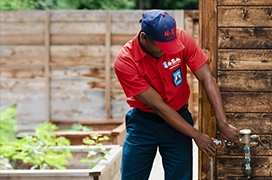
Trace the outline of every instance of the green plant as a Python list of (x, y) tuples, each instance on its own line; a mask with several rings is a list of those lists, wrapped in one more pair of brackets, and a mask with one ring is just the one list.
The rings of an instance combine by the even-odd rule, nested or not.
[(34, 169), (49, 169), (53, 168), (62, 169), (66, 169), (65, 165), (68, 163), (67, 158), (72, 156), (71, 150), (69, 149), (70, 141), (63, 137), (58, 137), (54, 136), (53, 132), (57, 129), (57, 126), (49, 122), (44, 122), (38, 126), (35, 130), (35, 136), (27, 135), (29, 134), (24, 135), (21, 139), (17, 139), (10, 141), (4, 141), (0, 142), (0, 161), (3, 165), (2, 168), (8, 167), (7, 164), (3, 164), (8, 160), (12, 162), (13, 168), (24, 168), (27, 164), (27, 168)]
[(109, 137), (104, 135), (98, 134), (91, 134), (90, 137), (87, 137), (83, 139), (83, 142), (87, 145), (88, 153), (86, 157), (86, 158), (81, 159), (81, 162), (86, 163), (91, 163), (90, 168), (91, 169), (95, 167), (100, 160), (106, 160), (105, 155), (106, 155), (110, 154), (108, 150), (105, 148), (101, 142), (109, 140)]
[(8, 142), (12, 141), (16, 139), (16, 135), (17, 133), (18, 127), (15, 120), (16, 110), (16, 105), (13, 105), (5, 109), (0, 112), (0, 144), (5, 143), (3, 142)]
[(5, 149), (2, 145), (15, 140), (16, 140), (16, 135), (18, 128), (18, 127), (15, 120), (16, 110), (16, 105), (14, 104), (7, 108), (2, 110), (0, 113), (0, 170), (5, 169), (12, 169), (12, 167), (9, 162), (9, 155), (7, 156), (4, 154), (10, 154), (10, 148), (7, 149), (7, 152), (1, 152)]
[(13, 157), (13, 159), (20, 159), (25, 163), (32, 164), (31, 169), (49, 169), (53, 168), (62, 169), (66, 169), (65, 165), (68, 163), (67, 158), (73, 156), (69, 148), (70, 144), (69, 140), (63, 137), (58, 137), (54, 136), (54, 131), (57, 130), (57, 126), (47, 121), (38, 126), (35, 130), (35, 136), (26, 135), (15, 144), (20, 146), (16, 148), (20, 149)]
[(79, 123), (75, 123), (73, 124), (72, 124), (71, 128), (68, 129), (68, 131), (81, 131), (85, 132), (89, 131), (93, 131), (93, 129), (91, 127), (85, 126)]
[[(18, 140), (16, 137), (18, 127), (15, 120), (16, 110), (16, 105), (12, 105), (12, 106), (0, 112), (0, 134), (1, 132), (0, 141), (0, 170), (5, 169), (50, 169), (54, 168), (61, 169), (65, 169), (68, 162), (68, 158), (73, 156), (69, 147), (70, 145), (70, 141), (64, 137), (55, 137), (54, 132), (59, 128), (55, 125), (48, 121), (40, 124), (35, 128), (35, 134), (34, 136), (27, 134)], [(109, 151), (105, 148), (101, 142), (104, 141), (109, 140), (109, 136), (104, 136), (100, 134), (91, 134), (90, 137), (83, 138), (83, 143), (87, 144), (88, 152), (86, 158), (82, 159), (81, 162), (86, 162), (91, 163), (90, 168), (95, 167), (100, 160), (105, 159), (105, 155), (109, 154)], [(77, 124), (73, 124), (72, 129), (79, 131), (88, 131), (92, 130), (91, 128)]]

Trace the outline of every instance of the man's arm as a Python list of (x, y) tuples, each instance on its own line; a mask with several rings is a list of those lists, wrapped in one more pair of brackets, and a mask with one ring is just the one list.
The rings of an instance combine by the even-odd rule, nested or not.
[(206, 93), (208, 97), (208, 99), (214, 111), (217, 121), (218, 127), (220, 131), (220, 135), (222, 140), (229, 140), (233, 142), (239, 143), (239, 135), (238, 130), (227, 122), (227, 120), (224, 108), (220, 91), (218, 86), (215, 80), (210, 71), (208, 64), (206, 63), (200, 68), (194, 72), (195, 75), (204, 88)]
[(176, 111), (166, 104), (158, 93), (151, 87), (152, 88), (150, 88), (144, 92), (136, 96), (136, 97), (147, 105), (151, 108), (163, 119), (169, 124), (176, 129), (182, 133), (194, 139), (200, 150), (204, 150), (203, 151), (208, 157), (210, 153), (213, 156), (216, 150), (216, 146), (213, 142), (213, 141), (209, 136), (198, 131), (193, 127), (179, 115)]

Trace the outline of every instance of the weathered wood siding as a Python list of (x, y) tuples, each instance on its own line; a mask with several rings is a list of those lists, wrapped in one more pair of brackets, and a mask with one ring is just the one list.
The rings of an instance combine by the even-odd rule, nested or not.
[[(221, 90), (226, 111), (229, 122), (237, 127), (239, 130), (247, 128), (252, 130), (252, 132), (260, 135), (260, 140), (258, 145), (251, 148), (251, 153), (252, 179), (272, 179), (272, 128), (272, 35), (272, 0), (257, 0), (240, 1), (234, 0), (218, 0), (218, 22), (217, 26), (218, 34), (218, 49), (217, 53), (218, 57), (217, 66), (217, 80)], [(241, 147), (219, 148), (217, 159), (217, 175), (218, 179), (244, 179), (244, 155), (242, 145)]]
[[(17, 118), (22, 130), (32, 130), (37, 124), (46, 120), (61, 120), (70, 121), (91, 119), (96, 120), (123, 118), (129, 108), (126, 102), (124, 94), (113, 71), (113, 61), (120, 48), (129, 40), (135, 36), (140, 29), (139, 20), (143, 11), (139, 10), (109, 11), (96, 10), (90, 11), (83, 11), (73, 10), (69, 11), (32, 11), (0, 12), (0, 58), (1, 70), (0, 74), (1, 78), (0, 84), (1, 88), (1, 108), (4, 108), (16, 102), (18, 109)], [(197, 40), (198, 34), (197, 23), (197, 11), (170, 10), (169, 13), (174, 16), (179, 27), (186, 28)], [(197, 109), (191, 105), (197, 106), (197, 82), (192, 74), (188, 74), (189, 79), (192, 84), (192, 91), (194, 95), (191, 99), (190, 109), (197, 119)]]
[[(218, 83), (221, 91), (224, 105), (227, 115), (228, 121), (239, 129), (251, 129), (252, 133), (260, 135), (260, 139), (257, 146), (251, 147), (251, 164), (252, 170), (251, 179), (272, 179), (272, 111), (272, 0), (216, 0), (212, 1), (200, 0), (200, 43), (210, 56), (210, 68)], [(216, 166), (214, 174), (215, 179), (225, 180), (248, 179), (244, 174), (244, 156), (243, 145), (235, 147), (218, 148), (217, 156), (215, 162)], [(200, 98), (200, 130), (212, 136), (216, 136), (218, 129), (214, 129), (216, 121), (203, 89), (201, 89), (199, 94)], [(199, 179), (209, 179), (210, 175), (209, 168), (209, 160), (200, 152), (200, 174)]]

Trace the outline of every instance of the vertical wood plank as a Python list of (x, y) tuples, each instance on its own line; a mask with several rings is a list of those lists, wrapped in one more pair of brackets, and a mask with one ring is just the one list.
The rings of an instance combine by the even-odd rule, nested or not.
[[(189, 99), (189, 110), (193, 115), (194, 110), (193, 95), (193, 90), (192, 86), (193, 82), (193, 75), (190, 69), (188, 68), (187, 78), (189, 85), (190, 83), (191, 91)], [(185, 31), (189, 33), (189, 34), (193, 36), (193, 21), (192, 17), (188, 16), (188, 11), (185, 12), (184, 20), (185, 24), (184, 22), (184, 27), (183, 27)], [(196, 121), (195, 122), (196, 124)]]
[[(199, 0), (199, 32), (200, 30), (199, 39), (199, 44), (209, 56), (209, 66), (214, 77), (216, 77), (216, 71), (217, 49), (217, 1), (215, 0), (205, 1), (207, 0)], [(216, 137), (216, 120), (213, 113), (207, 97), (203, 87), (199, 85), (199, 130), (203, 133), (210, 135), (208, 136)], [(199, 152), (199, 180), (207, 179), (210, 177), (209, 166), (209, 159), (203, 152)]]
[(184, 29), (184, 10), (175, 10), (174, 13), (174, 15), (176, 22), (177, 27)]
[(106, 27), (105, 42), (106, 53), (105, 56), (105, 83), (105, 103), (106, 119), (110, 119), (111, 115), (110, 116), (111, 108), (110, 104), (111, 102), (111, 89), (110, 91), (111, 85), (111, 36), (111, 12), (109, 11), (107, 11)]
[(46, 100), (46, 111), (46, 119), (44, 120), (49, 121), (51, 118), (51, 95), (50, 78), (50, 10), (46, 10), (45, 27), (45, 36), (44, 40), (45, 48), (44, 66), (45, 72), (45, 90), (46, 96), (45, 94)]

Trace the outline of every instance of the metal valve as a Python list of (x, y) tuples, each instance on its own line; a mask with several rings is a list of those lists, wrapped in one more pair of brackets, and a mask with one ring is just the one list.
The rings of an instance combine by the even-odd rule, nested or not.
[[(245, 170), (245, 174), (249, 179), (252, 172), (252, 169), (250, 164), (251, 160), (250, 147), (251, 147), (258, 144), (258, 142), (252, 141), (250, 140), (252, 139), (256, 139), (260, 136), (255, 134), (251, 135), (251, 130), (249, 129), (242, 129), (244, 130), (240, 130), (240, 136), (241, 134), (240, 143), (244, 145), (244, 154)], [(232, 142), (226, 141), (224, 142), (226, 147), (234, 146), (238, 146), (238, 144)], [(214, 142), (217, 145), (223, 145), (223, 144), (221, 140), (215, 139)], [(213, 165), (211, 161), (210, 164), (210, 169), (213, 169)], [(212, 172), (210, 172), (211, 176), (211, 180), (212, 178)], [(212, 161), (212, 159), (209, 160)]]

